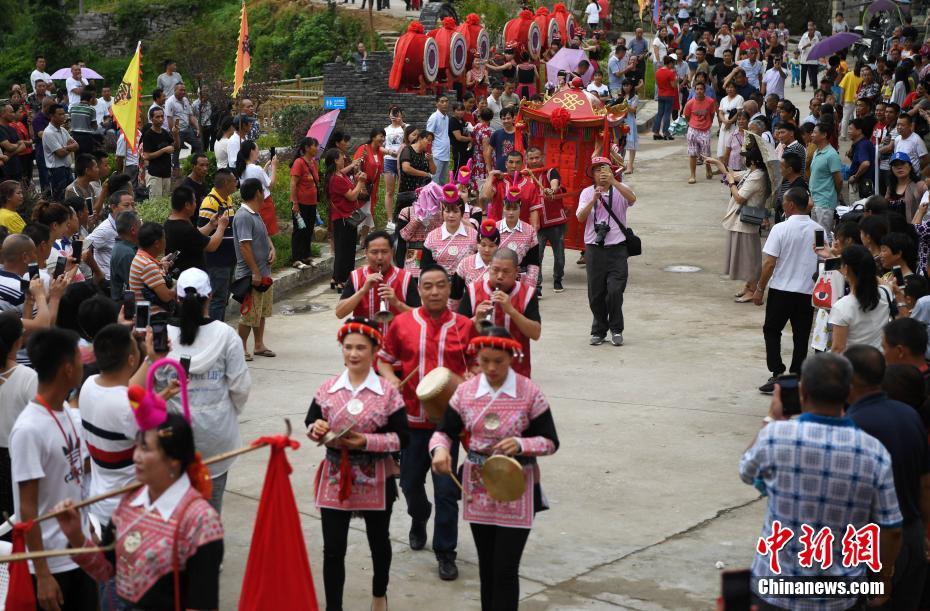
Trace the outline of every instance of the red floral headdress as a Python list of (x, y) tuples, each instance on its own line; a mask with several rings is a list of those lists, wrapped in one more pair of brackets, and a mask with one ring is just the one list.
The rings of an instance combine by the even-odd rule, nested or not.
[(349, 333), (359, 333), (368, 337), (375, 341), (378, 345), (382, 345), (383, 336), (372, 324), (358, 320), (350, 320), (343, 324), (337, 333), (337, 341), (341, 344)]
[(500, 233), (494, 220), (489, 218), (485, 218), (480, 225), (478, 233), (478, 242), (482, 239), (489, 239), (498, 244), (500, 243)]
[(509, 352), (513, 357), (523, 359), (522, 345), (516, 340), (511, 338), (484, 335), (475, 337), (470, 341), (468, 350), (471, 355), (483, 348), (489, 348), (501, 350)]

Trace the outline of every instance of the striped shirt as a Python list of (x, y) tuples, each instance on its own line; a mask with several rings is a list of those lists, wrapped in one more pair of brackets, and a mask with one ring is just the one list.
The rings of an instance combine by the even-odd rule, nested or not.
[(96, 121), (96, 109), (92, 106), (82, 103), (72, 105), (69, 109), (69, 113), (71, 121), (71, 132), (93, 133), (94, 129), (93, 126)]
[(2, 270), (0, 270), (0, 312), (5, 312), (12, 311), (16, 312), (21, 316), (23, 312), (23, 306), (25, 299), (25, 295), (22, 290), (21, 282), (22, 278), (16, 274)]
[(143, 294), (143, 287), (150, 290), (166, 284), (163, 271), (157, 259), (140, 248), (137, 252), (130, 266), (129, 285), (135, 296), (137, 302), (142, 300), (151, 301), (150, 314), (165, 312), (164, 308), (151, 299), (151, 293)]

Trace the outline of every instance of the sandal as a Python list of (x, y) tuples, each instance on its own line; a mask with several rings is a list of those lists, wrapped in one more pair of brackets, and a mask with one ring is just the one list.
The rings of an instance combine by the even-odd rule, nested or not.
[(260, 351), (257, 350), (254, 352), (255, 356), (261, 356), (271, 358), (276, 357), (276, 354), (271, 350), (267, 348)]
[(688, 184), (696, 184), (696, 179), (692, 177), (688, 179)]
[(746, 303), (751, 302), (753, 298), (752, 295), (747, 295), (745, 294), (738, 297), (735, 300), (736, 303)]
[(244, 354), (244, 360), (248, 362), (250, 362), (254, 360), (253, 355), (247, 352), (245, 353)]

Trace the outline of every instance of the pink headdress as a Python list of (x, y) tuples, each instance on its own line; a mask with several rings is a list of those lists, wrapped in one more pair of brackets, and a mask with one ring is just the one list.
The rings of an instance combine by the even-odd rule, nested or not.
[(417, 198), (413, 205), (413, 211), (417, 218), (421, 220), (425, 220), (434, 217), (439, 214), (443, 195), (443, 187), (431, 181), (430, 183), (416, 190)]
[(187, 388), (187, 376), (179, 362), (168, 358), (163, 358), (152, 364), (148, 371), (146, 389), (133, 385), (128, 390), (128, 395), (133, 414), (141, 431), (145, 431), (157, 428), (164, 423), (167, 417), (167, 404), (154, 390), (154, 376), (157, 369), (164, 366), (174, 367), (178, 375), (181, 391), (181, 397), (185, 420), (190, 424), (191, 420)]
[(473, 160), (473, 159), (469, 159), (466, 165), (459, 168), (457, 179), (457, 183), (460, 185), (466, 185), (470, 184), (471, 180), (471, 171)]
[(443, 204), (448, 205), (458, 205), (460, 198), (459, 190), (454, 178), (454, 174), (450, 170), (449, 182), (442, 186)]

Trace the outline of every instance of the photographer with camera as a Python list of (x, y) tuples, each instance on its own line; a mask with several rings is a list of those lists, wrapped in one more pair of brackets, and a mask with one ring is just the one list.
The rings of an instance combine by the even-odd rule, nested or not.
[(626, 232), (626, 210), (636, 202), (636, 196), (631, 189), (614, 176), (614, 168), (607, 157), (593, 157), (588, 174), (594, 178), (594, 184), (584, 189), (579, 196), (579, 204), (576, 214), (577, 218), (584, 226), (585, 254), (589, 305), (593, 315), (590, 345), (595, 346), (604, 342), (607, 332), (611, 331), (611, 343), (616, 346), (623, 345), (623, 294), (626, 287), (628, 275)]

